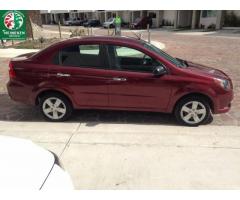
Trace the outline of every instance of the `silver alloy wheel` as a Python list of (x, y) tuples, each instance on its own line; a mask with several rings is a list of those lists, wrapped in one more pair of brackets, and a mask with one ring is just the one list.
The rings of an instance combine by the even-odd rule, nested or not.
[(57, 120), (62, 118), (66, 113), (66, 106), (64, 102), (60, 99), (56, 97), (50, 97), (43, 102), (42, 109), (45, 115), (51, 119)]
[(206, 107), (200, 102), (198, 101), (190, 101), (183, 105), (180, 112), (181, 117), (183, 121), (189, 124), (197, 124), (202, 121), (205, 117), (207, 113)]

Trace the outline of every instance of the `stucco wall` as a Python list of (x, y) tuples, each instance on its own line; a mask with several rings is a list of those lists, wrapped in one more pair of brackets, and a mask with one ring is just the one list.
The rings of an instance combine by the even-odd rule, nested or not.
[(179, 15), (178, 13), (178, 27), (190, 27), (192, 22), (192, 11), (182, 10), (183, 11), (178, 11)]
[(226, 27), (235, 27), (240, 28), (240, 10), (228, 10), (230, 11), (226, 11), (224, 15), (223, 26)]
[(226, 13), (229, 14), (232, 12), (237, 16), (240, 17), (240, 10), (227, 10)]
[(166, 21), (164, 22), (168, 21), (173, 24), (174, 24), (175, 14), (176, 11), (174, 10), (166, 10), (164, 11), (163, 12), (163, 21)]
[(122, 19), (124, 22), (128, 22), (129, 24), (130, 20), (130, 13), (131, 15), (130, 11), (120, 11), (119, 14), (122, 18)]
[(206, 28), (212, 24), (215, 24), (216, 26), (217, 17), (212, 17), (202, 18), (201, 16), (200, 21), (200, 27), (202, 25)]

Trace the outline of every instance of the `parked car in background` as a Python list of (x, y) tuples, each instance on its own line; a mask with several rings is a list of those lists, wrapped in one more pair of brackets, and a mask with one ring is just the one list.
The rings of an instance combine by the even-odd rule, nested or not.
[[(114, 28), (115, 26), (115, 18), (110, 18), (105, 22), (103, 23), (103, 27), (106, 28)], [(122, 20), (121, 21), (121, 27), (128, 27), (129, 25), (129, 23), (125, 22)]]
[(122, 20), (121, 25), (121, 27), (129, 28), (129, 22), (126, 22)]
[(86, 19), (74, 18), (76, 19), (71, 19), (64, 21), (64, 25), (67, 26), (82, 26), (83, 24), (84, 23), (88, 21)]
[(80, 19), (78, 18), (73, 18), (75, 19), (71, 19), (64, 21), (64, 25), (67, 26), (69, 26), (79, 23)]
[(114, 28), (115, 26), (115, 18), (110, 18), (105, 22), (103, 23), (103, 27), (106, 28)]
[(68, 26), (70, 26), (72, 21), (73, 20), (67, 19), (69, 20), (65, 20), (63, 23), (63, 25)]
[(82, 24), (84, 25), (82, 26), (87, 27), (95, 27), (100, 26), (100, 21), (95, 19), (91, 19), (86, 22)]
[(74, 26), (83, 26), (83, 24), (89, 20), (86, 19), (80, 19), (75, 21), (71, 24)]
[(148, 22), (149, 24), (149, 19), (150, 18), (146, 17), (139, 18), (141, 17), (137, 18), (136, 18), (134, 22), (130, 24), (130, 28), (133, 29), (146, 29), (147, 27)]
[(73, 185), (70, 177), (67, 172), (63, 170), (62, 166), (57, 156), (53, 153), (44, 149), (39, 146), (28, 140), (5, 136), (0, 136), (0, 157), (1, 161), (0, 168), (0, 189), (32, 189), (36, 190), (43, 189), (73, 189)]
[(9, 66), (9, 75), (10, 79), (7, 85), (8, 93), (13, 100), (33, 105), (38, 105), (44, 117), (50, 121), (62, 121), (66, 120), (71, 116), (73, 109), (104, 109), (115, 110), (146, 111), (172, 113), (180, 123), (191, 126), (195, 126), (206, 123), (211, 118), (211, 114), (225, 113), (229, 111), (233, 97), (233, 88), (231, 79), (222, 71), (191, 62), (180, 59), (176, 59), (153, 45), (142, 40), (124, 37), (112, 37), (97, 36), (93, 37), (85, 37), (66, 40), (55, 44), (35, 54), (27, 54), (11, 59)]

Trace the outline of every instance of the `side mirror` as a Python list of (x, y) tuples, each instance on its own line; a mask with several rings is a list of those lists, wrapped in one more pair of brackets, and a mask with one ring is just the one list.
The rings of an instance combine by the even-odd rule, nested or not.
[(156, 67), (155, 67), (153, 71), (154, 76), (161, 76), (167, 73), (167, 71), (165, 67), (161, 65)]

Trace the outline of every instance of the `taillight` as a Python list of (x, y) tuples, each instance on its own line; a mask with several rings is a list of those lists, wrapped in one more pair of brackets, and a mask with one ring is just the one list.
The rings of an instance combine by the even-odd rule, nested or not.
[(9, 77), (11, 78), (15, 78), (16, 76), (16, 74), (14, 70), (12, 62), (9, 62)]

